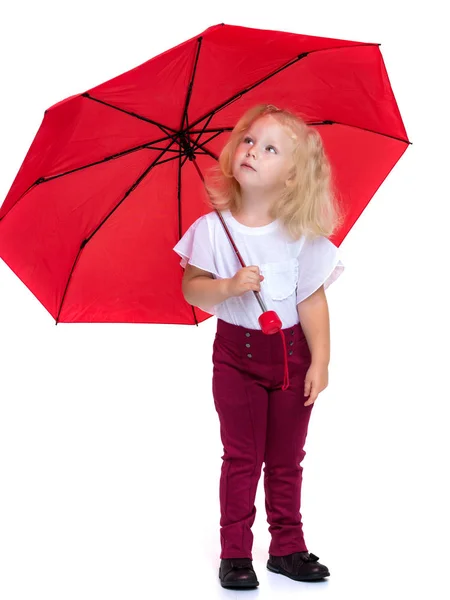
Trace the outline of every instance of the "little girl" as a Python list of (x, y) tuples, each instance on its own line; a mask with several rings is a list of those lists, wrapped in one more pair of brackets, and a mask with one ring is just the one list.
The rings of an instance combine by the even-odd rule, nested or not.
[[(318, 562), (318, 556), (308, 552), (303, 535), (300, 508), (304, 447), (312, 407), (320, 392), (327, 388), (330, 346), (328, 305), (324, 291), (342, 272), (344, 267), (337, 247), (327, 239), (342, 219), (331, 192), (329, 163), (324, 152), (321, 136), (295, 113), (263, 103), (248, 110), (236, 124), (219, 158), (218, 173), (221, 190), (206, 185), (214, 209), (220, 210), (246, 266), (242, 268), (218, 215), (214, 210), (198, 218), (174, 247), (184, 271), (182, 290), (186, 301), (217, 317), (217, 328), (213, 346), (213, 372), (212, 387), (224, 451), (220, 482), (220, 533), (221, 547), (219, 576), (222, 587), (255, 587), (259, 584), (252, 565), (253, 524), (256, 512), (254, 502), (263, 461), (265, 505), (271, 538), (267, 568), (296, 580), (322, 579), (330, 574), (327, 567)], [(284, 336), (264, 334), (257, 320), (262, 311), (252, 290), (260, 291), (268, 310), (274, 310), (281, 319)]]

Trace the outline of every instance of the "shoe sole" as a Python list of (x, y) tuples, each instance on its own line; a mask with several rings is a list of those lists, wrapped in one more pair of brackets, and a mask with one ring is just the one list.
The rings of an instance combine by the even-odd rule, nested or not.
[(323, 574), (313, 574), (301, 576), (295, 576), (288, 572), (282, 568), (278, 568), (274, 567), (267, 562), (267, 569), (272, 572), (284, 575), (294, 580), (299, 581), (312, 581), (324, 579), (326, 577), (330, 576), (330, 573), (327, 569), (327, 572)]
[(225, 582), (221, 580), (220, 573), (220, 569), (219, 572), (219, 576), (220, 582), (222, 587), (227, 588), (239, 588), (237, 589), (246, 588), (253, 588), (259, 586), (259, 581), (254, 582), (246, 581)]

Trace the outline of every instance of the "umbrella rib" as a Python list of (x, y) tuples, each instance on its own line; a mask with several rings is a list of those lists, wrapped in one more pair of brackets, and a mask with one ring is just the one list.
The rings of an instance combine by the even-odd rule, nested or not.
[(167, 135), (171, 135), (167, 130), (177, 133), (177, 130), (170, 127), (162, 124), (152, 119), (143, 116), (131, 111), (124, 109), (112, 104), (94, 97), (88, 92), (84, 92), (81, 96), (104, 105), (115, 110), (122, 112), (130, 116), (157, 126)]
[[(201, 129), (195, 141), (194, 139), (193, 141), (196, 145), (198, 141), (202, 135), (205, 131), (207, 127), (207, 126), (213, 117), (213, 115), (212, 113), (206, 122), (202, 130)], [(202, 143), (207, 143), (216, 137), (217, 136), (213, 136), (213, 137), (208, 140)], [(191, 133), (191, 131), (188, 132)], [(224, 131), (220, 132), (221, 133)]]
[[(117, 106), (103, 100), (94, 97), (89, 92), (81, 93), (81, 96), (104, 105), (115, 110), (122, 112), (130, 116), (157, 126), (166, 134), (169, 135), (168, 130), (172, 131), (173, 133), (178, 134), (177, 130), (167, 125), (164, 125), (154, 120)], [(201, 37), (196, 41), (198, 42), (196, 55), (192, 77), (189, 85), (185, 102), (185, 107), (183, 113), (181, 129), (182, 129), (184, 121), (187, 117), (187, 111), (191, 96), (193, 84), (193, 80), (195, 75), (199, 53), (201, 45), (202, 37)]]
[[(188, 108), (191, 96), (195, 78), (199, 56), (202, 44), (203, 36), (200, 36), (197, 40), (197, 49), (192, 73), (188, 88), (183, 115), (181, 122), (180, 130), (183, 131), (183, 137), (184, 135), (184, 131), (190, 132), (191, 126), (189, 126), (188, 113)], [(198, 133), (197, 139), (193, 142), (196, 144), (207, 126), (212, 118), (214, 113), (211, 113), (208, 119), (205, 123), (202, 130)]]
[(340, 125), (346, 127), (355, 128), (360, 130), (390, 138), (407, 144), (413, 144), (408, 140), (400, 137), (385, 133), (374, 130), (360, 126), (331, 120), (325, 120), (318, 122), (309, 122), (307, 126), (326, 125)]
[[(210, 142), (217, 137), (222, 133), (223, 133), (223, 130), (220, 130), (215, 133), (209, 138), (200, 143), (203, 144), (205, 144)], [(200, 133), (196, 140), (193, 140), (195, 144), (199, 144), (198, 140), (201, 134)], [(230, 130), (232, 129), (231, 127)]]
[[(308, 126), (331, 125), (341, 125), (347, 127), (359, 129), (365, 131), (393, 139), (411, 145), (413, 143), (406, 139), (396, 136), (356, 125), (336, 121), (332, 120), (322, 120), (324, 121), (310, 122), (305, 122)], [(222, 133), (227, 131), (231, 131), (235, 128), (231, 127), (224, 127), (222, 128), (217, 128), (205, 129), (200, 132), (201, 133), (217, 132)], [(197, 131), (193, 131), (190, 133), (198, 133)]]
[(194, 62), (193, 69), (186, 96), (184, 109), (179, 130), (184, 130), (186, 122), (187, 128), (189, 128), (188, 119), (188, 109), (191, 97), (195, 75), (196, 73), (199, 56), (201, 48), (202, 40), (203, 36), (200, 36), (197, 40), (197, 45), (196, 54)]

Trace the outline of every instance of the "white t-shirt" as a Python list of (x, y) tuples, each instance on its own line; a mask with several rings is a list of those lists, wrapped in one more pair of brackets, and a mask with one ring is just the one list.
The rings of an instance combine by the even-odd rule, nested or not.
[[(251, 227), (242, 224), (235, 219), (228, 209), (221, 213), (246, 266), (257, 265), (265, 279), (261, 281), (261, 295), (268, 310), (274, 310), (281, 319), (283, 328), (290, 327), (299, 322), (297, 305), (313, 293), (323, 284), (325, 289), (338, 278), (345, 268), (341, 260), (340, 250), (324, 236), (308, 241), (304, 235), (294, 242), (288, 237), (279, 219), (263, 226)], [(212, 274), (214, 278), (231, 278), (242, 267), (217, 213), (213, 210), (197, 219), (172, 249), (181, 256), (180, 264), (184, 269), (187, 262)], [(241, 296), (231, 298), (203, 310), (229, 323), (252, 329), (260, 329), (258, 319), (262, 312), (254, 292), (250, 290)]]

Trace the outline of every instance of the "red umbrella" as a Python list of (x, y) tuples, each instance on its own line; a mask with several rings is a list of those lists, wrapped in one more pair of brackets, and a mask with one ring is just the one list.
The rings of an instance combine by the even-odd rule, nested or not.
[(58, 322), (128, 322), (198, 324), (212, 315), (188, 304), (181, 293), (182, 269), (173, 247), (197, 218), (209, 211), (202, 175), (214, 162), (238, 119), (249, 107), (266, 101), (302, 114), (309, 125), (320, 131), (347, 218), (332, 240), (338, 247), (388, 174), (410, 144), (395, 100), (378, 43), (368, 43), (219, 24), (138, 66), (86, 92), (65, 99), (47, 109), (41, 125), (0, 210), (0, 256)]

